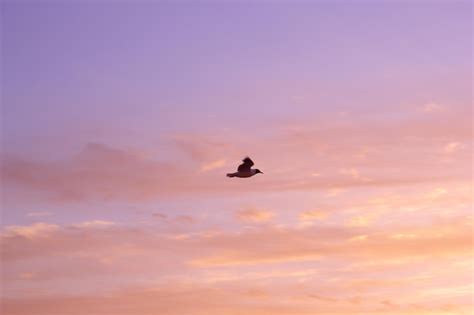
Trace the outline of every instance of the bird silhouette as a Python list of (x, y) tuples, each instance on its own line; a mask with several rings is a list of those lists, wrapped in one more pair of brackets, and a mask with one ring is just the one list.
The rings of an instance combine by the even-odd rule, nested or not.
[(247, 178), (255, 175), (260, 173), (263, 174), (259, 169), (254, 169), (250, 168), (254, 165), (254, 162), (248, 157), (247, 157), (242, 160), (242, 164), (238, 166), (237, 172), (227, 174), (228, 177), (232, 177)]

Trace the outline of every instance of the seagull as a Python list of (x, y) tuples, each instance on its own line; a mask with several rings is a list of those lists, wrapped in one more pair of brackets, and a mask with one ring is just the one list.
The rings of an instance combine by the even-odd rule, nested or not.
[(227, 177), (234, 177), (245, 178), (253, 176), (259, 173), (264, 174), (258, 169), (251, 169), (251, 168), (254, 164), (252, 160), (248, 157), (247, 157), (242, 160), (243, 162), (238, 168), (237, 172), (227, 174)]

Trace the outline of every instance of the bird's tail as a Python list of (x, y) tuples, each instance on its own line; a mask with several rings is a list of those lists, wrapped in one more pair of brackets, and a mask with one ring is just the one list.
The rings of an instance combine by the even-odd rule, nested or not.
[(227, 173), (227, 177), (231, 177), (229, 178), (235, 177), (235, 174), (231, 173)]

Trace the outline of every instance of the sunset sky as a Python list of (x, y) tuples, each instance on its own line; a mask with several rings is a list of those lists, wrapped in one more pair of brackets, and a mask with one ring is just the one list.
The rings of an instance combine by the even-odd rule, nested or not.
[[(407, 315), (469, 315), (473, 312), (472, 171), (472, 1), (467, 1), (167, 1), (6, 1), (1, 2), (2, 63), (1, 164), (2, 184), (1, 227), (1, 313), (5, 315)], [(246, 179), (226, 178), (248, 154), (265, 174)]]

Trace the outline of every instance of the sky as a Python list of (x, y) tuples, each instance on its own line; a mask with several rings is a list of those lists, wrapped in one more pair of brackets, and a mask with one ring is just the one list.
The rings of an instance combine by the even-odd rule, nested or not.
[[(8, 1), (1, 1), (1, 218), (0, 226), (1, 260), (0, 311), (6, 315), (242, 315), (336, 315), (359, 314), (403, 315), (460, 315), (473, 313), (472, 164), (472, 2), (468, 1), (172, 1)], [(263, 173), (247, 179), (227, 178), (248, 154)]]

